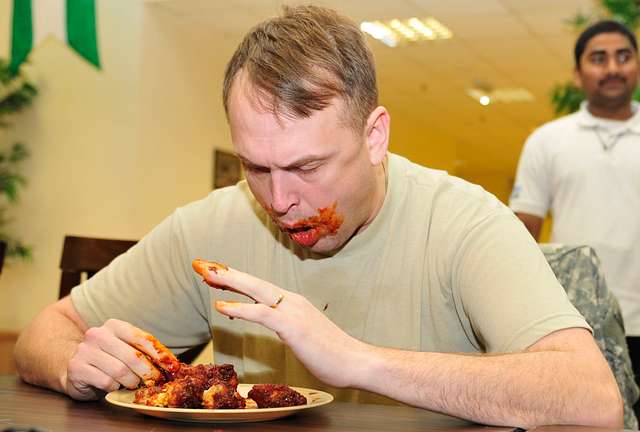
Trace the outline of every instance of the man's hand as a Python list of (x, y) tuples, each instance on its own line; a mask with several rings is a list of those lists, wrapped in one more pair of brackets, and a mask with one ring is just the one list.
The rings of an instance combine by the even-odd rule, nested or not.
[(89, 328), (84, 335), (84, 339), (79, 343), (75, 352), (69, 361), (66, 375), (64, 382), (66, 393), (75, 399), (88, 400), (100, 397), (99, 391), (107, 392), (116, 390), (122, 386), (131, 389), (137, 388), (141, 381), (147, 385), (152, 384), (163, 375), (155, 365), (171, 365), (173, 361), (177, 362), (174, 356), (151, 335), (123, 321), (112, 319), (100, 327)]
[(225, 315), (258, 323), (276, 332), (283, 342), (291, 348), (299, 360), (319, 379), (328, 384), (338, 387), (352, 386), (358, 368), (354, 365), (364, 358), (369, 347), (364, 343), (348, 335), (338, 327), (301, 295), (287, 291), (275, 285), (250, 275), (224, 266), (208, 267), (200, 265), (202, 261), (198, 264), (194, 263), (194, 267), (211, 287), (223, 290), (227, 289), (245, 295), (257, 303), (247, 303), (216, 301), (215, 306), (216, 310)]
[[(142, 382), (150, 386), (162, 375), (158, 368), (171, 372), (178, 370), (180, 364), (173, 354), (154, 337), (128, 323), (117, 320), (109, 320), (102, 327), (89, 328), (76, 310), (68, 296), (44, 309), (22, 333), (16, 345), (15, 354), (16, 364), (21, 377), (27, 382), (48, 387), (68, 394), (75, 399), (88, 400), (100, 398), (103, 392), (111, 391), (123, 386), (127, 388), (135, 388)], [(43, 340), (56, 341), (44, 345)]]

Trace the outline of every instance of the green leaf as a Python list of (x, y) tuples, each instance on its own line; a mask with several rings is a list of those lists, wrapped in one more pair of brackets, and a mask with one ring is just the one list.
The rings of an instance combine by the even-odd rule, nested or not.
[[(37, 89), (20, 72), (15, 77), (10, 73), (8, 62), (0, 58), (0, 127), (6, 127), (10, 123), (6, 120), (12, 115), (22, 110), (30, 105), (37, 94)], [(0, 195), (4, 194), (5, 198), (2, 202), (10, 205), (18, 200), (20, 192), (26, 183), (26, 178), (19, 172), (19, 164), (30, 156), (29, 150), (25, 144), (19, 142), (14, 144), (8, 149), (0, 150)], [(0, 205), (0, 240), (7, 242), (6, 257), (20, 259), (32, 259), (32, 248), (9, 234), (9, 225), (11, 221), (8, 215), (9, 207)]]
[(570, 29), (576, 32), (581, 31), (594, 19), (590, 16), (585, 14), (580, 11), (573, 16), (569, 18), (564, 21), (566, 25), (570, 27)]
[(551, 102), (554, 109), (554, 113), (557, 115), (568, 114), (578, 110), (581, 102), (585, 99), (584, 93), (571, 82), (566, 82), (564, 83), (555, 85), (551, 92)]
[(9, 157), (9, 162), (12, 164), (16, 164), (22, 161), (30, 156), (29, 151), (23, 143), (18, 142), (13, 145)]
[(19, 240), (13, 240), (8, 243), (7, 247), (6, 256), (12, 258), (16, 258), (24, 260), (31, 260), (33, 255), (33, 251), (31, 246), (26, 245)]
[(624, 24), (633, 30), (637, 29), (640, 23), (640, 8), (635, 0), (600, 0), (601, 7), (606, 11), (610, 18), (620, 22)]

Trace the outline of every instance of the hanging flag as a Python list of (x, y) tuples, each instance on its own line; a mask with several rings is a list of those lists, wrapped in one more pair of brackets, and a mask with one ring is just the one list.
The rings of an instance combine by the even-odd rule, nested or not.
[(97, 44), (95, 0), (13, 0), (12, 37), (10, 70), (12, 74), (16, 74), (20, 66), (26, 59), (33, 47), (37, 46), (42, 40), (51, 35), (63, 41), (73, 48), (78, 54), (99, 69), (100, 63)]

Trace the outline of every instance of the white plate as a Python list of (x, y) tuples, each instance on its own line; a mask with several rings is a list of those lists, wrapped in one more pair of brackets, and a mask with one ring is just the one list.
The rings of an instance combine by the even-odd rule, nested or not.
[[(122, 389), (108, 393), (105, 398), (109, 403), (136, 411), (143, 414), (172, 420), (192, 422), (209, 422), (214, 423), (253, 422), (271, 420), (291, 415), (301, 410), (318, 407), (333, 402), (333, 396), (328, 393), (318, 390), (295, 387), (291, 387), (307, 398), (307, 404), (298, 406), (277, 408), (237, 409), (197, 409), (152, 407), (133, 403), (135, 390)], [(245, 398), (253, 384), (238, 384), (238, 392)]]

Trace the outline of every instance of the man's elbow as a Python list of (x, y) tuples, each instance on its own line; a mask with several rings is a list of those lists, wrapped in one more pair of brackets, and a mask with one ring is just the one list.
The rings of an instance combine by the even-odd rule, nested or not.
[(584, 425), (617, 429), (624, 429), (624, 404), (617, 385), (614, 381), (604, 386), (601, 396), (593, 401), (593, 409), (585, 409), (585, 420)]
[(29, 360), (29, 352), (26, 347), (30, 344), (27, 340), (28, 335), (23, 332), (20, 336), (14, 348), (13, 355), (16, 370), (22, 379), (27, 382), (33, 384), (38, 384), (37, 377), (33, 368), (28, 366), (34, 362)]
[(609, 401), (607, 410), (604, 414), (604, 419), (605, 421), (604, 426), (611, 428), (617, 428), (621, 429), (624, 428), (624, 405), (621, 397), (616, 385), (615, 392), (616, 397)]

